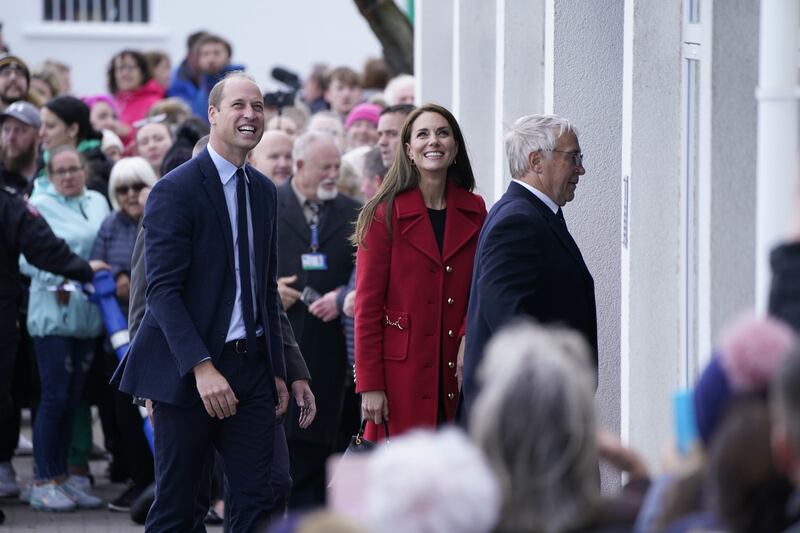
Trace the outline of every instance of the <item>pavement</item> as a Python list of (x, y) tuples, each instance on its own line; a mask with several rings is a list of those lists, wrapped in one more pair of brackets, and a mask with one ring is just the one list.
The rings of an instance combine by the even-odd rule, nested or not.
[[(144, 531), (144, 527), (133, 522), (128, 513), (112, 512), (105, 507), (97, 510), (80, 510), (69, 513), (53, 513), (32, 510), (28, 503), (15, 499), (0, 499), (0, 507), (6, 515), (5, 521), (0, 527), (2, 533), (40, 532), (45, 533), (71, 533), (75, 532), (92, 533), (140, 533)], [(95, 479), (94, 494), (106, 501), (111, 501), (121, 494), (126, 488), (124, 484), (110, 482), (107, 472), (108, 461), (104, 459), (90, 461), (90, 467)], [(33, 459), (31, 455), (16, 455), (12, 462), (23, 487), (31, 480), (32, 475)], [(209, 533), (222, 532), (221, 526), (206, 526)], [(95, 441), (102, 435), (99, 424), (95, 424)], [(22, 427), (22, 433), (30, 440), (30, 427)]]

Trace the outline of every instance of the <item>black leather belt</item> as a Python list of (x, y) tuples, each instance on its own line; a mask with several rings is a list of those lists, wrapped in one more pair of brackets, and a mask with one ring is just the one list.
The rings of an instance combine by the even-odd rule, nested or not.
[[(223, 353), (237, 354), (247, 354), (247, 338), (242, 338), (226, 342), (223, 347)], [(261, 335), (256, 338), (256, 348), (264, 351), (266, 346), (265, 336)]]
[(247, 338), (241, 338), (225, 343), (223, 349), (223, 353), (247, 354)]

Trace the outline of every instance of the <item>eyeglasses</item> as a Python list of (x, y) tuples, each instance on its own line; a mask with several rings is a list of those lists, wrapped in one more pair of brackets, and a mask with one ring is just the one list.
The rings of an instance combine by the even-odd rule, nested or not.
[(76, 174), (80, 172), (83, 172), (84, 168), (79, 166), (71, 166), (71, 167), (55, 169), (53, 171), (53, 175), (60, 177), (64, 177), (71, 174)]
[(145, 184), (141, 182), (137, 182), (130, 185), (120, 185), (115, 188), (115, 194), (119, 196), (124, 196), (128, 194), (128, 192), (132, 190), (133, 192), (138, 194), (145, 186)]
[(114, 66), (114, 70), (117, 72), (121, 72), (138, 70), (139, 69), (139, 65), (134, 63), (135, 64), (128, 64), (122, 63), (124, 64), (119, 64)]
[(10, 78), (12, 74), (18, 77), (25, 77), (25, 71), (20, 65), (15, 63), (11, 63), (3, 68), (0, 72), (0, 77), (5, 79)]
[(577, 151), (577, 152), (557, 150), (548, 150), (552, 152), (557, 152), (567, 154), (571, 157), (574, 166), (582, 166), (583, 162), (583, 156), (582, 152)]

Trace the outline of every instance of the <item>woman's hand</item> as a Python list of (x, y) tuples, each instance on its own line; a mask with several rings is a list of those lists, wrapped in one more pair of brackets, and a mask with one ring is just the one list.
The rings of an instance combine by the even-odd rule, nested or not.
[(361, 394), (361, 409), (363, 418), (375, 424), (383, 424), (389, 417), (388, 401), (384, 391), (380, 390), (376, 391), (368, 391)]

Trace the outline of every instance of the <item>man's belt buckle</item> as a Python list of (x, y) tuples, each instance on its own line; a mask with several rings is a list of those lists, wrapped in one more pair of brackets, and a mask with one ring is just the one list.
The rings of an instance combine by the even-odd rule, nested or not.
[(247, 339), (245, 338), (243, 339), (238, 339), (233, 341), (234, 345), (234, 350), (236, 354), (247, 354)]

